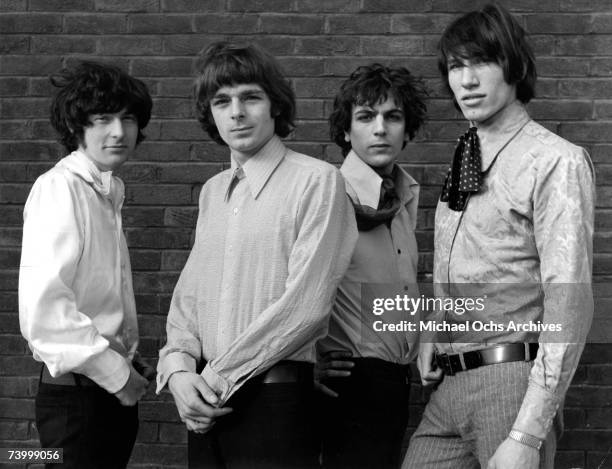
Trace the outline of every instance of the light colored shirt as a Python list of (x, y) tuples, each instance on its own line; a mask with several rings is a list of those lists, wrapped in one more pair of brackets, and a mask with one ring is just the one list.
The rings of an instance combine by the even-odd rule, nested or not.
[[(480, 192), (471, 196), (464, 212), (451, 211), (445, 202), (438, 202), (435, 223), (434, 280), (438, 295), (461, 296), (461, 292), (482, 293), (492, 288), (494, 294), (486, 298), (484, 312), (466, 314), (466, 318), (500, 322), (559, 324), (563, 332), (492, 332), (479, 335), (491, 342), (540, 342), (540, 348), (531, 371), (529, 385), (514, 427), (544, 440), (557, 414), (560, 420), (563, 400), (579, 361), (593, 316), (593, 302), (591, 284), (595, 186), (592, 164), (585, 150), (563, 139), (531, 120), (521, 104), (516, 105), (497, 133), (497, 138), (482, 144), (483, 170), (490, 168)], [(468, 343), (467, 336), (448, 334), (449, 343), (437, 344), (439, 352), (454, 353), (481, 348), (483, 343)]]
[(339, 171), (329, 164), (287, 149), (275, 135), (261, 150), (239, 168), (232, 156), (232, 167), (207, 181), (201, 191), (195, 243), (175, 289), (167, 320), (167, 343), (160, 352), (157, 392), (161, 391), (171, 374), (178, 371), (195, 371), (197, 362), (207, 361), (201, 375), (218, 395), (221, 405), (251, 377), (261, 373), (283, 359), (314, 362), (314, 344), (326, 331), (335, 290), (348, 265), (357, 235), (355, 220)]
[[(400, 200), (400, 208), (393, 218), (389, 228), (384, 223), (368, 231), (361, 231), (346, 274), (339, 286), (330, 321), (328, 336), (318, 342), (318, 353), (340, 350), (350, 351), (354, 357), (373, 357), (396, 363), (405, 364), (412, 360), (416, 352), (414, 344), (419, 335), (400, 332), (382, 331), (380, 326), (375, 326), (374, 321), (385, 323), (396, 323), (403, 319), (417, 324), (416, 318), (405, 312), (398, 316), (388, 312), (381, 316), (372, 315), (371, 301), (375, 298), (391, 298), (398, 294), (409, 294), (418, 298), (417, 277), (418, 253), (415, 232), (419, 190), (419, 184), (402, 169), (398, 167), (395, 188)], [(382, 178), (352, 151), (347, 156), (340, 170), (345, 180), (348, 195), (356, 203), (376, 209), (379, 203)]]
[(121, 209), (124, 198), (124, 184), (109, 172), (102, 172), (82, 153), (75, 151), (60, 161), (50, 170), (38, 178), (30, 193), (25, 206), (22, 251), (19, 281), (19, 312), (21, 332), (27, 341), (35, 359), (44, 362), (54, 377), (70, 372), (84, 374), (112, 394), (118, 391), (125, 385), (129, 376), (128, 360), (133, 359), (138, 343), (138, 330), (129, 256), (122, 228)]

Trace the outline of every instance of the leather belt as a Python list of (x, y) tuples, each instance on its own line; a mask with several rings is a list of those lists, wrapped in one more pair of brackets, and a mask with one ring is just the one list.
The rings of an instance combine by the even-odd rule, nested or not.
[(42, 368), (40, 380), (43, 383), (48, 384), (68, 386), (99, 386), (93, 381), (84, 375), (70, 372), (64, 374), (57, 377), (52, 377), (46, 365), (43, 365)]
[(263, 383), (269, 384), (288, 383), (313, 383), (313, 364), (307, 362), (284, 360), (279, 362), (267, 371), (260, 375)]
[(443, 370), (446, 375), (453, 375), (458, 372), (474, 369), (482, 366), (508, 362), (521, 361), (530, 361), (535, 359), (539, 346), (537, 343), (515, 343), (495, 346), (488, 348), (456, 354), (437, 354), (435, 358), (437, 365)]

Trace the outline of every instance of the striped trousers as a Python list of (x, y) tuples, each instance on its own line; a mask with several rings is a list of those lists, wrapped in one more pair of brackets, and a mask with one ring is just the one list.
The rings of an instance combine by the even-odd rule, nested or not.
[[(453, 376), (446, 376), (431, 396), (420, 424), (412, 437), (401, 469), (471, 469), (486, 468), (488, 460), (495, 452), (497, 448), (507, 437), (512, 427), (521, 405), (526, 391), (532, 363), (526, 362), (512, 362), (485, 366), (472, 370), (460, 372)], [(553, 469), (557, 429), (553, 427), (540, 451), (540, 468)]]

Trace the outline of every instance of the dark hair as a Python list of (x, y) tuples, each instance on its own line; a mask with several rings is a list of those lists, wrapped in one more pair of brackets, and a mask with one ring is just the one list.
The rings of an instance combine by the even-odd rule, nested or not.
[(342, 84), (339, 91), (334, 100), (333, 109), (329, 119), (331, 139), (342, 149), (342, 153), (345, 157), (351, 149), (351, 143), (345, 141), (345, 132), (349, 131), (351, 126), (353, 105), (373, 105), (385, 100), (391, 95), (396, 99), (396, 104), (401, 106), (405, 116), (405, 131), (411, 140), (425, 120), (427, 109), (424, 101), (427, 95), (427, 91), (421, 79), (414, 76), (404, 67), (391, 68), (375, 63), (365, 66), (360, 66)]
[(502, 6), (495, 4), (487, 4), (481, 10), (470, 12), (453, 21), (445, 30), (438, 45), (438, 68), (444, 79), (447, 89), (451, 92), (448, 80), (448, 61), (450, 57), (498, 63), (503, 70), (505, 81), (510, 85), (516, 84), (517, 99), (526, 104), (534, 97), (537, 76), (534, 56), (531, 48), (526, 39), (526, 33), (513, 16)]
[(234, 44), (222, 41), (213, 43), (203, 51), (197, 66), (198, 75), (195, 82), (194, 91), (197, 118), (203, 128), (216, 143), (226, 145), (218, 131), (210, 110), (210, 100), (221, 87), (252, 83), (260, 85), (271, 101), (271, 113), (275, 118), (275, 134), (281, 137), (286, 137), (294, 128), (295, 112), (296, 106), (294, 93), (289, 84), (285, 79), (281, 68), (276, 59), (261, 48), (253, 44), (246, 45)]
[(58, 133), (60, 142), (70, 151), (76, 150), (83, 139), (84, 129), (90, 125), (89, 117), (93, 114), (118, 112), (125, 108), (129, 113), (134, 114), (138, 122), (139, 129), (137, 139), (137, 145), (145, 138), (141, 131), (149, 123), (152, 106), (152, 101), (146, 85), (142, 81), (130, 76), (118, 67), (92, 62), (83, 61), (79, 63), (72, 69), (63, 69), (60, 73), (50, 77), (51, 84), (58, 88), (53, 98), (50, 111), (51, 115), (50, 119), (52, 125)]

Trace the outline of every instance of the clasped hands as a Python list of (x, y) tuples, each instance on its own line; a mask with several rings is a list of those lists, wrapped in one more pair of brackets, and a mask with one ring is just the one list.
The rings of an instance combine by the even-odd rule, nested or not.
[(196, 433), (205, 433), (211, 429), (217, 418), (221, 417), (230, 413), (232, 409), (228, 407), (217, 407), (219, 400), (217, 395), (206, 382), (202, 376), (196, 373), (184, 371), (172, 373), (168, 382), (168, 386), (173, 396), (181, 419), (186, 425), (187, 429)]

